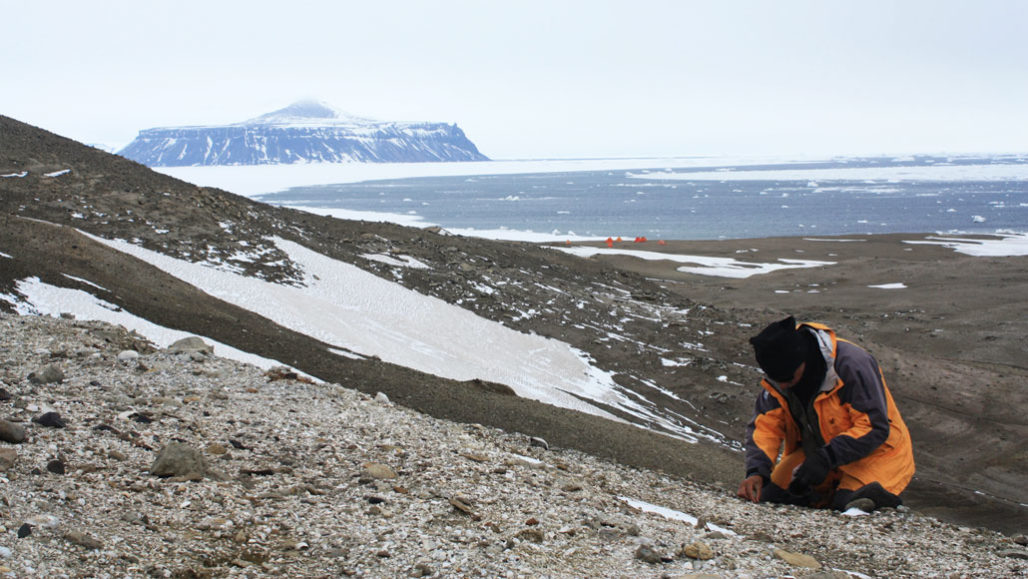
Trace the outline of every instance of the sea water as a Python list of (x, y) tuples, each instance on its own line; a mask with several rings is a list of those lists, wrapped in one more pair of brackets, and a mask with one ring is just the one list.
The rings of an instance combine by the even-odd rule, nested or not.
[(1028, 158), (1021, 156), (957, 158), (923, 156), (904, 158), (859, 158), (799, 164), (694, 167), (686, 169), (615, 170), (409, 178), (302, 187), (256, 196), (260, 200), (274, 204), (390, 214), (415, 223), (459, 231), (508, 230), (569, 237), (675, 239), (704, 239), (818, 235), (943, 232), (952, 233), (988, 233), (1028, 230)]

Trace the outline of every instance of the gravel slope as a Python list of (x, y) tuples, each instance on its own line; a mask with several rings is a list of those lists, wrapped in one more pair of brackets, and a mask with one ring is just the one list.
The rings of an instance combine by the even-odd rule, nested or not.
[[(651, 470), (632, 469), (572, 450), (545, 447), (516, 432), (436, 419), (338, 385), (285, 379), (193, 349), (154, 351), (147, 343), (117, 328), (98, 323), (4, 314), (0, 316), (4, 433), (24, 429), (23, 443), (0, 443), (4, 496), (0, 516), (0, 574), (15, 577), (196, 576), (383, 577), (407, 576), (558, 577), (604, 576), (683, 577), (696, 573), (725, 577), (806, 576), (857, 577), (843, 570), (874, 576), (1028, 576), (1028, 549), (997, 532), (950, 525), (905, 509), (858, 517), (804, 509), (743, 503), (724, 491)], [(165, 478), (151, 474), (165, 465), (154, 463), (166, 447), (192, 449), (194, 461), (169, 465)], [(664, 516), (647, 504), (669, 509)]]

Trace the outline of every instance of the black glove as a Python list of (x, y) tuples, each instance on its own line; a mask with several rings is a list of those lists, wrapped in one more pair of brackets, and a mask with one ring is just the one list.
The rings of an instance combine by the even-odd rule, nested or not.
[(825, 480), (831, 468), (831, 463), (829, 455), (825, 448), (821, 448), (816, 452), (807, 457), (805, 461), (797, 468), (790, 483), (788, 488), (789, 492), (795, 495), (803, 495), (810, 491), (812, 487), (817, 486)]

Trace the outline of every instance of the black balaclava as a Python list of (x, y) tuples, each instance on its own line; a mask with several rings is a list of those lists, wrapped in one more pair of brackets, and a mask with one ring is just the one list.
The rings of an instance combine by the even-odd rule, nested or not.
[(817, 339), (811, 331), (801, 330), (802, 339), (807, 342), (807, 354), (805, 360), (806, 364), (804, 372), (800, 380), (790, 389), (802, 403), (806, 406), (816, 394), (823, 382), (826, 374), (827, 365), (819, 347)]
[(797, 367), (808, 359), (811, 342), (803, 336), (810, 333), (798, 330), (795, 318), (791, 316), (783, 320), (770, 324), (756, 336), (751, 338), (750, 342), (754, 349), (756, 360), (763, 371), (773, 380), (777, 382), (786, 382), (792, 379)]

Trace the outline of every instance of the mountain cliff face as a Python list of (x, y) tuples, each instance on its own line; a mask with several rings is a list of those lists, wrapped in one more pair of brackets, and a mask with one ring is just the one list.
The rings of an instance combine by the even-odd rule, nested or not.
[(118, 154), (149, 166), (257, 165), (321, 162), (406, 162), (481, 161), (488, 160), (455, 124), (423, 122), (383, 122), (347, 115), (320, 103), (300, 102), (288, 107), (241, 123), (223, 126), (196, 126), (156, 128), (141, 131), (135, 139)]

